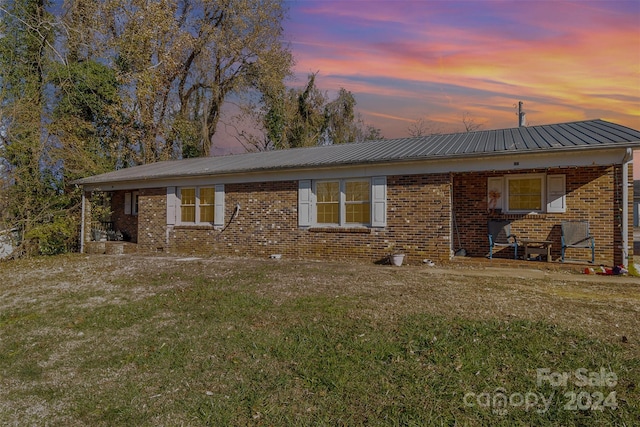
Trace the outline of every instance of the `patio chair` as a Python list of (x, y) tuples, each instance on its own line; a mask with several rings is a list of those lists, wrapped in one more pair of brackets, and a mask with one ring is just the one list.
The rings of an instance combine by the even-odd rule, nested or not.
[(563, 263), (565, 260), (565, 252), (567, 248), (574, 248), (591, 249), (591, 263), (595, 263), (595, 241), (594, 237), (590, 235), (588, 221), (563, 221), (561, 224), (562, 233), (561, 240), (561, 258)]
[(510, 222), (505, 220), (490, 220), (488, 223), (488, 235), (490, 248), (489, 259), (492, 259), (495, 246), (504, 247), (514, 247), (514, 259), (517, 259), (518, 253), (518, 244), (516, 236), (511, 234)]

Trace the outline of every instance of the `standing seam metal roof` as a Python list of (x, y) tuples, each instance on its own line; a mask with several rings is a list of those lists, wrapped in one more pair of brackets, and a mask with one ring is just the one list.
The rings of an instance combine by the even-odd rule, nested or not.
[(640, 147), (640, 131), (599, 119), (577, 122), (494, 130), (373, 141), (369, 142), (344, 144), (213, 157), (167, 161), (132, 167), (78, 180), (75, 184), (98, 184), (128, 181), (172, 178), (301, 168), (312, 168), (348, 165), (473, 157), (488, 155), (506, 155), (518, 153), (531, 153), (575, 149), (591, 149), (611, 146), (628, 147)]

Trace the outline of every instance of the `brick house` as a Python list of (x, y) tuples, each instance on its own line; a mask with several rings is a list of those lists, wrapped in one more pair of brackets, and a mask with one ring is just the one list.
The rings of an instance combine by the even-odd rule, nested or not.
[[(626, 264), (632, 251), (632, 148), (640, 146), (640, 132), (601, 119), (569, 123), (390, 140), (161, 162), (129, 168), (79, 180), (77, 184), (83, 186), (82, 250), (101, 253), (109, 242), (97, 242), (96, 219), (91, 211), (96, 194), (107, 195), (110, 215), (106, 222), (140, 252), (210, 255), (219, 254), (265, 257), (274, 254), (297, 258), (355, 258), (374, 261), (384, 258), (394, 247), (401, 247), (410, 263), (420, 263), (424, 259), (449, 260), (460, 247), (471, 257), (484, 257), (488, 252), (487, 222), (491, 219), (510, 220), (512, 233), (521, 238), (550, 240), (553, 260), (560, 257), (560, 225), (563, 220), (587, 220), (596, 242), (596, 264)], [(493, 256), (513, 257), (510, 247)], [(578, 248), (568, 257), (587, 258)]]

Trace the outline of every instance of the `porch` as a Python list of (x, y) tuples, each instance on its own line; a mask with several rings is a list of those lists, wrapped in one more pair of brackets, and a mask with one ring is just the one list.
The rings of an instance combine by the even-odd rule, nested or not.
[(88, 254), (99, 254), (120, 255), (138, 253), (138, 245), (135, 243), (123, 241), (89, 241), (85, 243), (84, 252)]
[[(553, 263), (562, 259), (562, 222), (567, 221), (588, 221), (590, 234), (595, 238), (595, 260), (591, 263), (591, 249), (579, 248), (568, 248), (565, 254), (565, 260), (584, 261), (583, 265), (610, 266), (623, 264), (623, 247), (622, 200), (622, 171), (620, 165), (583, 167), (535, 169), (477, 172), (453, 175), (452, 232), (452, 249), (454, 253), (464, 250), (468, 257), (485, 258), (490, 252), (488, 225), (490, 221), (504, 221), (510, 223), (510, 232), (517, 237), (519, 262), (532, 262), (523, 260), (525, 254), (524, 245), (526, 241), (545, 243), (533, 252), (544, 252), (532, 255), (532, 259), (546, 259), (547, 249)], [(508, 200), (510, 189), (515, 192), (514, 187), (521, 191), (515, 202), (537, 204), (537, 208), (524, 210), (510, 209), (508, 205), (514, 202), (513, 198)], [(514, 247), (494, 247), (493, 259), (514, 259)], [(633, 256), (633, 232), (628, 229), (629, 256)], [(525, 191), (517, 187), (528, 184)], [(551, 204), (560, 201), (558, 206)]]

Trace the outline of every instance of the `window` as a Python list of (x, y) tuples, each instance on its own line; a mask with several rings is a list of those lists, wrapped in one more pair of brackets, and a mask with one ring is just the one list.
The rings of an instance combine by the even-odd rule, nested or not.
[(566, 211), (566, 186), (565, 175), (525, 174), (515, 174), (502, 177), (489, 177), (487, 183), (487, 205), (489, 210), (502, 210), (508, 213), (557, 213)]
[(538, 212), (542, 211), (543, 193), (543, 176), (530, 176), (526, 175), (522, 177), (515, 176), (513, 177), (507, 177), (508, 193), (507, 201), (508, 205), (507, 210), (512, 212), (515, 211)]
[(374, 178), (358, 179), (325, 180), (319, 181), (303, 180), (299, 181), (299, 226), (373, 226), (377, 227), (386, 225), (386, 177), (372, 177)]
[(200, 222), (207, 222), (214, 223), (214, 211), (215, 189), (210, 187), (208, 188), (200, 188), (200, 201), (199, 205), (200, 209)]
[(347, 181), (345, 184), (345, 212), (346, 216), (345, 221), (348, 224), (370, 224), (370, 183), (368, 179), (367, 181)]
[(133, 192), (126, 192), (124, 195), (125, 198), (124, 203), (124, 211), (126, 215), (138, 215), (139, 209), (139, 191)]
[(182, 188), (180, 191), (180, 216), (181, 222), (186, 223), (196, 223), (196, 188)]
[(323, 224), (340, 224), (339, 213), (339, 202), (340, 196), (339, 181), (333, 182), (320, 182), (316, 184), (316, 200), (317, 222)]
[(132, 193), (132, 214), (134, 215), (138, 215), (139, 209), (139, 191), (138, 193), (137, 191)]
[(181, 225), (212, 225), (219, 226), (223, 224), (224, 216), (224, 185), (220, 185), (196, 187), (167, 187), (167, 224), (172, 225), (176, 224)]

